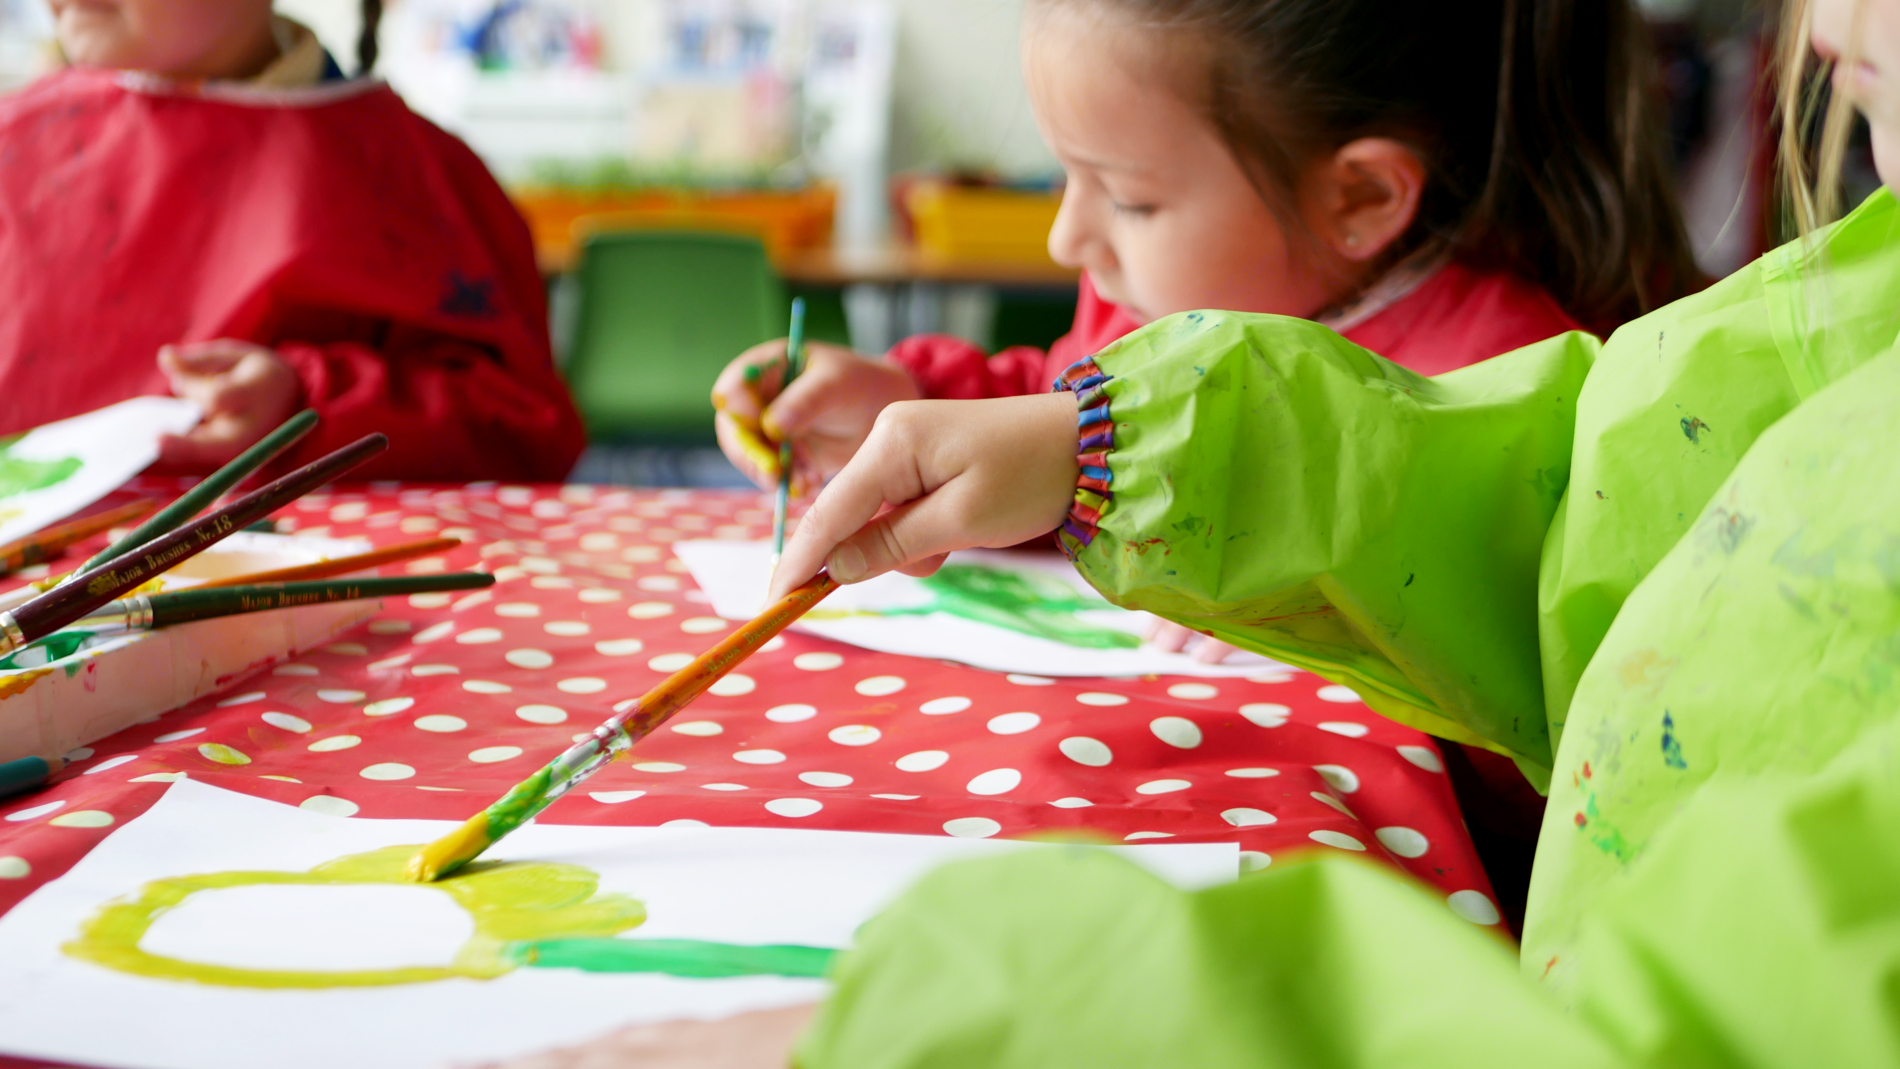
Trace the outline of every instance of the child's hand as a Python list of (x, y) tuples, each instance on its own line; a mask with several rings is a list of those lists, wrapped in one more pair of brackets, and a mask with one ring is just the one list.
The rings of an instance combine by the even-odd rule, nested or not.
[(222, 340), (166, 346), (159, 350), (158, 363), (177, 396), (199, 403), (205, 414), (201, 423), (186, 436), (165, 435), (160, 444), (160, 463), (169, 467), (208, 471), (227, 463), (297, 412), (302, 388), (294, 369), (270, 349), (242, 341)]
[(744, 1013), (718, 1021), (681, 1020), (627, 1028), (575, 1047), (508, 1062), (506, 1069), (786, 1069), (790, 1066), (793, 1046), (817, 1007), (803, 1005), (779, 1009)]
[(826, 566), (839, 582), (857, 582), (894, 569), (919, 576), (933, 573), (949, 551), (977, 546), (1011, 546), (1060, 526), (1074, 496), (1078, 472), (1076, 401), (1065, 393), (986, 400), (904, 402), (884, 409), (863, 446), (804, 514), (774, 576), (772, 598), (779, 598)]
[(1195, 637), (1200, 639), (1192, 655), (1193, 659), (1202, 663), (1213, 664), (1222, 663), (1230, 653), (1237, 652), (1237, 647), (1157, 616), (1150, 619), (1144, 633), (1144, 639), (1151, 645), (1165, 652), (1182, 652)]
[(819, 342), (807, 342), (805, 371), (782, 393), (778, 392), (786, 369), (786, 340), (780, 339), (751, 348), (728, 365), (714, 385), (713, 402), (718, 411), (715, 424), (720, 444), (730, 460), (762, 488), (770, 489), (778, 483), (777, 443), (789, 435), (794, 445), (794, 488), (818, 487), (844, 467), (865, 440), (881, 410), (893, 402), (919, 399), (920, 392), (905, 370), (867, 358), (842, 347)]

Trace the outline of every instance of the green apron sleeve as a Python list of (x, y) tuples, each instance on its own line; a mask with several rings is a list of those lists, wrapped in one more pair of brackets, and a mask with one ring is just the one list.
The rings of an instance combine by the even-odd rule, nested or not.
[(949, 866), (930, 876), (862, 930), (862, 942), (838, 963), (834, 992), (803, 1039), (796, 1062), (803, 1069), (1099, 1069), (1172, 1066), (1218, 1069), (1369, 1067), (1605, 1067), (1615, 1064), (1606, 1050), (1517, 974), (1509, 948), (1415, 885), (1372, 863), (1335, 858), (1273, 870), (1197, 894), (1179, 892), (1133, 864), (1099, 850), (1077, 846)]
[(1567, 482), (1575, 403), (1598, 343), (1576, 332), (1432, 380), (1418, 376), (1307, 320), (1205, 311), (1169, 317), (1124, 338), (1066, 375), (1081, 400), (1083, 486), (1063, 537), (1083, 574), (1113, 602), (1149, 611), (1349, 685), (1383, 715), (1449, 739), (1481, 745), (1512, 755), (1541, 788), (1550, 765), (1537, 641), (1536, 576), (1544, 535)]

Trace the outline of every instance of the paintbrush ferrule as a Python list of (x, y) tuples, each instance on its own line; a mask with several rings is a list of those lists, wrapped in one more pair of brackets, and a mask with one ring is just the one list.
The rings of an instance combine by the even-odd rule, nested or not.
[(0, 655), (9, 654), (27, 645), (28, 639), (12, 611), (0, 612)]
[(75, 630), (98, 634), (106, 634), (150, 629), (154, 624), (154, 605), (149, 595), (136, 595), (109, 603), (68, 625), (64, 630)]

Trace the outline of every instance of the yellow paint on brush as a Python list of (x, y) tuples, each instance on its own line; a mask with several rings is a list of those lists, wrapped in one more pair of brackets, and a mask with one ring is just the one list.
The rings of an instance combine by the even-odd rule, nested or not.
[(81, 926), (79, 937), (61, 947), (68, 956), (129, 974), (158, 979), (248, 988), (323, 988), (380, 986), (457, 978), (489, 979), (505, 974), (517, 965), (501, 952), (505, 944), (526, 940), (610, 937), (640, 925), (647, 918), (643, 903), (621, 894), (598, 894), (598, 876), (584, 867), (557, 863), (478, 863), (427, 887), (448, 895), (471, 915), (475, 932), (447, 966), (331, 971), (249, 969), (196, 962), (147, 953), (139, 944), (156, 918), (198, 891), (265, 885), (328, 885), (409, 884), (404, 868), (417, 847), (395, 846), (329, 861), (306, 872), (231, 872), (169, 878), (148, 883), (134, 895), (107, 903)]
[(421, 883), (436, 882), (446, 872), (450, 872), (466, 864), (493, 844), (487, 815), (485, 810), (468, 819), (454, 831), (421, 848), (409, 860), (404, 870), (405, 880)]
[(776, 480), (779, 476), (779, 452), (777, 446), (767, 439), (758, 422), (732, 413), (725, 413), (732, 421), (735, 433), (744, 456), (755, 468), (768, 478)]

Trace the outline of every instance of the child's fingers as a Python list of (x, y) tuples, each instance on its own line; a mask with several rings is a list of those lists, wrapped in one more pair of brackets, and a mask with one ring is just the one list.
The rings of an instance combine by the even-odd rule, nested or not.
[[(847, 465), (810, 506), (789, 539), (773, 580), (772, 598), (782, 596), (817, 573), (843, 541), (859, 531), (888, 504), (901, 504), (925, 492), (914, 464), (902, 453), (875, 453), (861, 452), (859, 462)], [(833, 568), (833, 576), (841, 582), (855, 582), (875, 574), (860, 567)], [(848, 560), (831, 563), (850, 565)]]
[(1219, 664), (1224, 662), (1229, 655), (1237, 651), (1237, 647), (1217, 639), (1204, 636), (1192, 655), (1195, 661), (1207, 664)]
[(1150, 644), (1160, 651), (1173, 653), (1182, 651), (1196, 633), (1181, 625), (1165, 619), (1157, 617), (1148, 630), (1145, 637)]
[(754, 421), (727, 411), (721, 411), (715, 415), (715, 433), (723, 453), (745, 476), (762, 489), (769, 490), (776, 486), (779, 474), (778, 450), (763, 438)]
[(196, 471), (208, 471), (224, 465), (241, 453), (244, 447), (232, 436), (214, 430), (196, 432), (186, 435), (163, 435), (160, 440), (158, 464), (167, 468)]
[(181, 343), (160, 347), (158, 359), (162, 370), (173, 376), (213, 376), (229, 372), (248, 354), (262, 347), (228, 338), (202, 342)]
[(787, 340), (780, 338), (757, 345), (745, 351), (728, 364), (716, 380), (712, 392), (712, 400), (715, 408), (757, 421), (767, 400), (776, 393), (786, 354)]

